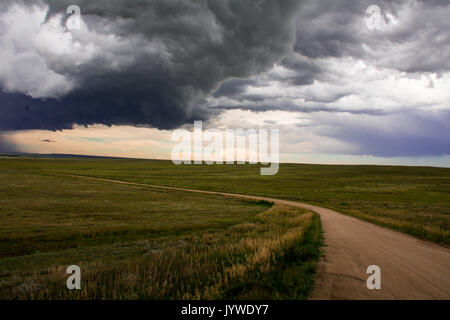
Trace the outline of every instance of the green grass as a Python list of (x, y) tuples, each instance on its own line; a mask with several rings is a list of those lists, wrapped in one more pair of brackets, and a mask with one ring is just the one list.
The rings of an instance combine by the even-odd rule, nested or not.
[(259, 166), (251, 165), (186, 165), (176, 166), (169, 161), (134, 160), (128, 159), (23, 159), (0, 159), (0, 167), (10, 170), (38, 172), (42, 174), (47, 173), (73, 174), (135, 182), (266, 196), (305, 202), (335, 209), (340, 212), (441, 244), (450, 245), (450, 168), (385, 166), (370, 166), (281, 164), (279, 174), (272, 176), (259, 176)]
[[(176, 166), (168, 161), (117, 159), (0, 157), (0, 299), (287, 299), (304, 299), (312, 292), (314, 275), (322, 241), (319, 216), (298, 208), (278, 206), (272, 207), (268, 203), (186, 192), (116, 184), (68, 176), (76, 175), (150, 184), (266, 196), (315, 204), (325, 207), (448, 246), (450, 242), (450, 169), (423, 167), (369, 166), (341, 166), (282, 164), (276, 176), (259, 176), (259, 166), (249, 165), (208, 166), (204, 165)], [(73, 263), (82, 268), (82, 291), (70, 292), (65, 287), (66, 267)]]
[(235, 199), (224, 199), (220, 196), (198, 195), (194, 196), (190, 193), (158, 190), (128, 186), (112, 185), (108, 183), (85, 181), (68, 177), (55, 177), (0, 170), (0, 199), (2, 227), (0, 231), (0, 256), (13, 256), (101, 244), (109, 244), (118, 241), (131, 241), (143, 238), (168, 237), (177, 236), (198, 231), (208, 231), (229, 226), (249, 218), (267, 206), (266, 204), (247, 202)]
[[(282, 206), (271, 207), (270, 203), (175, 191), (167, 191), (135, 186), (123, 185), (49, 174), (59, 173), (60, 160), (18, 159), (5, 162), (0, 158), (0, 218), (2, 222), (0, 229), (0, 299), (241, 299), (245, 298), (304, 299), (311, 293), (321, 242), (320, 220), (317, 215), (302, 209)], [(67, 265), (78, 264), (82, 271), (82, 291), (70, 291), (65, 287)], [(96, 161), (88, 163), (75, 161), (71, 166), (98, 165)]]

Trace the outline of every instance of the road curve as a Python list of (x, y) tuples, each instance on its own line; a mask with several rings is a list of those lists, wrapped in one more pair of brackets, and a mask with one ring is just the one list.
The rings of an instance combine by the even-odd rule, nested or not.
[[(267, 201), (275, 203), (304, 208), (318, 213), (321, 218), (325, 238), (324, 257), (320, 263), (314, 292), (311, 299), (450, 299), (450, 249), (417, 239), (408, 235), (369, 223), (325, 208), (303, 203), (278, 199), (256, 196), (162, 186), (74, 175), (63, 175), (73, 177), (120, 184), (149, 187), (170, 190), (175, 190)], [(381, 270), (381, 289), (368, 290), (366, 283), (367, 279), (366, 268), (371, 265), (378, 265)]]

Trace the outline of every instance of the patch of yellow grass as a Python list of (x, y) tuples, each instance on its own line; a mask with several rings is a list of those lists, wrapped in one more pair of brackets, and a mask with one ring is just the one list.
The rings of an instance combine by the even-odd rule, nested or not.
[(183, 246), (173, 245), (129, 261), (108, 265), (107, 261), (80, 265), (82, 272), (82, 290), (70, 291), (65, 288), (66, 275), (64, 267), (55, 267), (42, 272), (34, 272), (25, 283), (22, 278), (13, 280), (6, 286), (0, 288), (0, 298), (37, 299), (133, 299), (141, 298), (152, 299), (213, 299), (221, 297), (230, 284), (234, 283), (269, 272), (276, 266), (275, 254), (280, 254), (294, 242), (302, 239), (304, 231), (311, 221), (313, 214), (304, 210), (280, 205), (272, 207), (256, 216), (255, 221), (238, 224), (222, 232), (204, 234), (200, 237), (187, 238)]

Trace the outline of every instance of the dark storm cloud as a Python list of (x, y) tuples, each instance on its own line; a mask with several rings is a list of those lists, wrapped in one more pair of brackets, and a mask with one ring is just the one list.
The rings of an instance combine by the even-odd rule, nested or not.
[[(202, 106), (204, 97), (216, 89), (224, 79), (235, 77), (247, 77), (266, 70), (285, 55), (292, 46), (295, 36), (293, 20), (300, 2), (296, 0), (263, 0), (247, 1), (233, 0), (215, 1), (157, 0), (153, 1), (133, 0), (123, 1), (60, 0), (44, 2), (50, 5), (47, 22), (65, 11), (69, 4), (76, 4), (80, 6), (87, 29), (73, 31), (73, 40), (81, 44), (81, 48), (62, 56), (56, 49), (52, 51), (51, 46), (58, 47), (59, 43), (53, 43), (43, 49), (31, 50), (29, 54), (42, 55), (36, 58), (54, 79), (48, 84), (49, 90), (45, 91), (32, 78), (31, 70), (25, 70), (24, 80), (16, 72), (8, 78), (9, 91), (4, 83), (0, 102), (1, 106), (0, 129), (48, 129), (53, 130), (71, 128), (73, 124), (88, 125), (98, 123), (109, 125), (117, 124), (146, 125), (167, 129), (174, 128), (190, 121), (209, 118), (211, 112)], [(23, 1), (8, 1), (2, 5), (3, 12), (14, 3), (24, 5)], [(21, 52), (13, 51), (12, 57), (17, 58)], [(40, 54), (44, 49), (51, 52), (46, 55)], [(88, 55), (95, 46), (94, 57)], [(64, 88), (57, 85), (66, 81)]]
[[(238, 109), (260, 112), (273, 110), (304, 113), (312, 122), (297, 125), (320, 137), (330, 137), (356, 146), (356, 153), (383, 156), (448, 155), (449, 145), (449, 127), (448, 96), (442, 88), (447, 84), (450, 65), (450, 2), (446, 0), (413, 1), (405, 0), (304, 0), (128, 0), (2, 0), (0, 7), (0, 130), (38, 129), (55, 130), (72, 128), (74, 124), (87, 125), (91, 124), (149, 126), (171, 129), (196, 120), (207, 120), (225, 110)], [(80, 5), (85, 27), (71, 32), (53, 25), (55, 19), (62, 17), (59, 26), (65, 23), (64, 13), (70, 4)], [(383, 26), (380, 30), (368, 30), (365, 22), (367, 6), (375, 4), (380, 5)], [(51, 6), (42, 25), (32, 10), (32, 5), (43, 2)], [(20, 5), (11, 11), (14, 4)], [(16, 9), (26, 7), (28, 11)]]
[(250, 85), (254, 86), (257, 85), (255, 80), (250, 79), (234, 79), (224, 82), (216, 92), (214, 92), (213, 96), (217, 97), (224, 96), (237, 96), (240, 94), (244, 93), (245, 90), (244, 90), (246, 86)]
[(285, 81), (290, 84), (300, 86), (313, 84), (314, 81), (319, 75), (322, 71), (319, 65), (311, 60), (307, 59), (299, 59), (298, 56), (290, 55), (281, 61), (280, 64), (284, 67), (296, 73), (289, 77), (285, 77)]
[(310, 1), (301, 12), (298, 20), (297, 28), (299, 31), (297, 34), (297, 40), (294, 46), (294, 50), (299, 53), (308, 57), (314, 58), (323, 57), (339, 57), (345, 55), (356, 55), (360, 53), (362, 42), (358, 39), (358, 35), (361, 24), (355, 22), (362, 17), (368, 5), (365, 1), (322, 1)]
[[(450, 71), (450, 2), (446, 0), (419, 1), (415, 2), (406, 0), (372, 1), (366, 0), (362, 1), (346, 0), (332, 1), (324, 0), (307, 1), (300, 11), (296, 20), (297, 26), (296, 39), (293, 49), (294, 53), (282, 60), (279, 64), (295, 72), (296, 74), (284, 79), (285, 83), (297, 85), (310, 85), (316, 80), (326, 78), (326, 71), (321, 68), (321, 59), (336, 58), (352, 58), (364, 61), (373, 65), (409, 73), (435, 73), (440, 74)], [(367, 7), (374, 4), (379, 5), (384, 26), (380, 29), (373, 31), (367, 29), (365, 20)], [(233, 83), (234, 92), (240, 92), (239, 83)], [(230, 86), (226, 81), (222, 86)], [(396, 20), (401, 20), (400, 23), (396, 24)]]
[[(368, 60), (380, 66), (408, 72), (442, 72), (450, 70), (450, 8), (450, 3), (446, 1), (410, 1), (406, 0), (388, 1), (355, 1), (351, 0), (329, 1), (309, 1), (299, 15), (297, 30), (297, 40), (294, 46), (296, 52), (311, 58), (344, 57), (352, 57), (364, 60)], [(374, 31), (369, 31), (365, 25), (365, 13), (368, 6), (376, 4), (381, 8), (381, 15), (384, 26)], [(402, 23), (396, 24), (400, 19)]]

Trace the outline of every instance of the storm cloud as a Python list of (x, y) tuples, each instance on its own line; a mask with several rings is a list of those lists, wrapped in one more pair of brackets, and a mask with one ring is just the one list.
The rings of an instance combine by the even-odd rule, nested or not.
[[(374, 67), (403, 73), (411, 77), (434, 74), (441, 76), (450, 70), (450, 2), (443, 0), (419, 1), (406, 0), (388, 1), (377, 1), (381, 11), (381, 29), (369, 30), (366, 26), (366, 9), (374, 1), (361, 1), (343, 0), (335, 1), (319, 0), (317, 1), (307, 1), (300, 9), (296, 21), (296, 40), (290, 54), (280, 61), (279, 65), (286, 70), (281, 76), (274, 73), (268, 74), (267, 80), (276, 81), (300, 86), (312, 84), (316, 81), (332, 81), (339, 83), (342, 79), (334, 78), (332, 72), (323, 66), (331, 59), (352, 59), (356, 62), (361, 61)], [(244, 93), (240, 85), (249, 86), (249, 80), (241, 80), (222, 84), (232, 93)], [(307, 100), (321, 101), (322, 96), (314, 96)], [(338, 100), (343, 96), (338, 94), (333, 100)], [(258, 86), (257, 82), (253, 80), (252, 86)], [(259, 100), (254, 95), (252, 100)], [(350, 90), (346, 95), (354, 93)]]
[(1, 63), (0, 84), (2, 89), (0, 129), (64, 129), (76, 124), (87, 125), (97, 123), (110, 125), (117, 124), (146, 125), (166, 129), (175, 128), (187, 122), (209, 118), (212, 112), (204, 107), (203, 99), (225, 80), (232, 77), (247, 77), (267, 70), (290, 50), (295, 40), (294, 18), (300, 4), (298, 0), (272, 1), (261, 0), (251, 1), (202, 1), (170, 0), (76, 1), (82, 11), (81, 29), (69, 31), (64, 24), (66, 20), (65, 11), (73, 1), (53, 1), (7, 1), (1, 5), (0, 24)]
[[(88, 126), (92, 124), (146, 126), (162, 129), (173, 129), (196, 120), (208, 120), (212, 123), (225, 113), (249, 110), (254, 114), (277, 112), (302, 118), (300, 122), (284, 127), (290, 144), (310, 138), (311, 150), (323, 153), (340, 153), (389, 157), (399, 156), (444, 155), (450, 153), (450, 18), (450, 3), (446, 0), (377, 0), (381, 15), (379, 28), (371, 31), (366, 25), (366, 9), (374, 1), (332, 0), (87, 0), (4, 0), (0, 5), (0, 130), (20, 130), (37, 129), (50, 130), (71, 129), (75, 124)], [(65, 9), (72, 4), (80, 5), (82, 21), (80, 30), (67, 30)], [(264, 123), (278, 125), (271, 118)]]

